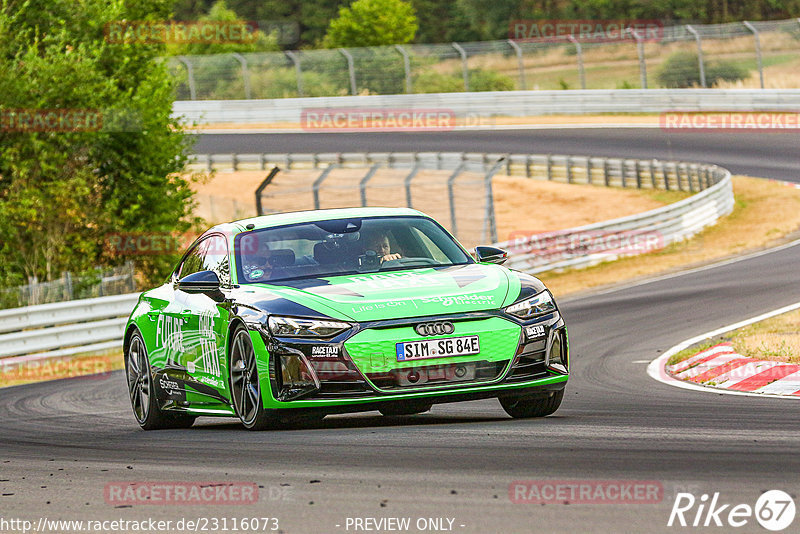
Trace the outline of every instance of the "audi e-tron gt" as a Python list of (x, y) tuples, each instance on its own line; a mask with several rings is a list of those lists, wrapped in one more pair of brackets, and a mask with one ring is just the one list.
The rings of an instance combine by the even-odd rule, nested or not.
[(128, 322), (124, 340), (126, 375), (134, 415), (143, 429), (191, 426), (197, 416), (237, 416), (247, 429), (266, 429), (295, 420), (322, 418), (327, 414), (377, 410), (388, 417), (426, 412), (434, 404), (495, 397), (512, 418), (541, 417), (554, 413), (561, 403), (569, 369), (568, 333), (554, 298), (538, 278), (500, 266), (508, 257), (504, 250), (478, 246), (471, 256), (437, 221), (412, 209), (361, 208), (282, 213), (213, 226), (193, 243), (164, 284), (143, 293)]

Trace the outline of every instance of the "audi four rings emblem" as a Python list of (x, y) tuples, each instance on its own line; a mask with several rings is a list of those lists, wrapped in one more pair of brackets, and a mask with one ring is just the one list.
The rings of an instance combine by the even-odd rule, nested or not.
[(422, 323), (415, 326), (414, 329), (416, 333), (422, 336), (429, 336), (451, 334), (454, 332), (454, 324), (448, 321), (438, 322)]

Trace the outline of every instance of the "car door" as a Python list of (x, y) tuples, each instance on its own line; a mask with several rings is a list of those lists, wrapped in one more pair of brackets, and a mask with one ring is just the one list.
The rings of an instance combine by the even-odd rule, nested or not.
[[(182, 305), (183, 351), (182, 361), (195, 394), (186, 398), (191, 404), (208, 406), (224, 400), (227, 389), (227, 365), (225, 359), (225, 347), (230, 312), (228, 303), (219, 301), (206, 294), (191, 294), (176, 288), (176, 301)], [(181, 272), (180, 277), (204, 270), (214, 271), (220, 279), (222, 288), (230, 288), (230, 265), (228, 256), (227, 241), (223, 235), (215, 234), (206, 238), (199, 244), (198, 251), (199, 265), (191, 272)]]

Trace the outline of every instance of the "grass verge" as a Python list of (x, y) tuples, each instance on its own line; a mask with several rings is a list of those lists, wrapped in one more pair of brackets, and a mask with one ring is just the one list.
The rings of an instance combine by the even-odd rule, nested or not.
[(731, 342), (734, 350), (743, 356), (763, 360), (800, 364), (800, 310), (794, 310), (766, 320), (746, 326), (742, 328), (711, 339), (677, 353), (669, 359), (668, 365), (676, 364), (704, 350), (722, 342)]
[(733, 212), (713, 226), (706, 229), (689, 240), (673, 244), (659, 251), (609, 262), (583, 269), (541, 273), (539, 276), (558, 297), (590, 290), (701, 265), (775, 245), (787, 240), (800, 228), (800, 189), (788, 187), (778, 182), (735, 175), (733, 184), (736, 200)]

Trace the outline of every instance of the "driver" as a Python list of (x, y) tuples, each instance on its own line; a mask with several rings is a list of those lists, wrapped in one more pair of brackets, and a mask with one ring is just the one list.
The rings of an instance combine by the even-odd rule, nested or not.
[(381, 259), (381, 263), (392, 260), (396, 260), (402, 257), (400, 253), (392, 253), (388, 234), (384, 232), (378, 231), (368, 236), (366, 242), (366, 250), (371, 250), (375, 252), (377, 256)]
[(269, 245), (266, 241), (259, 240), (257, 235), (251, 235), (245, 245), (250, 253), (248, 253), (249, 264), (247, 267), (247, 276), (250, 281), (259, 281), (268, 280), (272, 273), (272, 266), (269, 260), (271, 253)]

